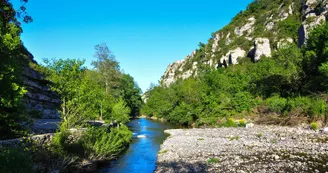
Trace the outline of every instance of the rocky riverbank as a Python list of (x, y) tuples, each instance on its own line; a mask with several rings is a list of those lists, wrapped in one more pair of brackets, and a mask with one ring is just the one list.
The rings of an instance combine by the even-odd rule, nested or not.
[(295, 128), (275, 126), (263, 126), (257, 125), (251, 128), (228, 128), (206, 129), (177, 129), (164, 131), (171, 135), (162, 145), (158, 157), (156, 173), (191, 172), (291, 172), (328, 172), (328, 132), (316, 132), (312, 130), (304, 128)]

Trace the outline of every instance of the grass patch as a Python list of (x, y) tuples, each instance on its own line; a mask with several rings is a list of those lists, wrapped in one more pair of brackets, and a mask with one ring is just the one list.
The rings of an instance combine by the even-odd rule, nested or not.
[(168, 152), (170, 150), (162, 150), (161, 152), (160, 150), (158, 154), (164, 154)]
[(234, 136), (236, 137), (229, 137), (230, 142), (231, 141), (235, 140), (239, 140), (240, 137), (238, 136)]
[(210, 158), (208, 161), (209, 164), (213, 164), (218, 163), (221, 161), (217, 158)]
[(203, 141), (204, 139), (204, 138), (200, 138), (196, 140)]

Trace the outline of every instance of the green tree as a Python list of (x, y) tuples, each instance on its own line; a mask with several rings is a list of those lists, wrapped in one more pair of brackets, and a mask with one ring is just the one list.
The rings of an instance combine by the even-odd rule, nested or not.
[(84, 64), (84, 61), (73, 59), (62, 60), (62, 59), (57, 60), (53, 59), (51, 60), (44, 60), (44, 62), (48, 71), (46, 71), (47, 78), (52, 82), (51, 89), (59, 94), (61, 98), (62, 102), (61, 110), (62, 118), (66, 121), (72, 123), (68, 125), (73, 124), (78, 121), (69, 121), (74, 118), (76, 119), (79, 115), (81, 106), (78, 103), (81, 95), (83, 95), (80, 89), (83, 77), (83, 75), (86, 70), (82, 65)]
[(123, 99), (127, 104), (127, 105), (131, 110), (131, 116), (137, 116), (140, 114), (140, 110), (143, 104), (143, 102), (141, 98), (141, 90), (137, 84), (134, 80), (133, 77), (128, 74), (123, 74), (121, 78), (121, 91)]
[(15, 137), (25, 134), (25, 128), (21, 125), (28, 120), (24, 113), (24, 108), (21, 103), (21, 99), (26, 92), (23, 86), (23, 82), (21, 78), (22, 74), (22, 68), (21, 63), (24, 63), (24, 57), (21, 52), (23, 48), (21, 43), (20, 36), (22, 30), (18, 21), (16, 17), (16, 13), (12, 5), (9, 1), (5, 0), (0, 2), (0, 71), (0, 139), (3, 139)]
[(118, 88), (120, 87), (120, 81), (121, 75), (119, 63), (116, 61), (115, 57), (109, 49), (105, 43), (103, 43), (95, 46), (96, 52), (94, 56), (97, 60), (92, 62), (92, 64), (96, 70), (100, 73), (102, 78), (101, 82), (104, 87), (106, 91), (106, 93), (109, 93), (116, 97), (120, 95)]

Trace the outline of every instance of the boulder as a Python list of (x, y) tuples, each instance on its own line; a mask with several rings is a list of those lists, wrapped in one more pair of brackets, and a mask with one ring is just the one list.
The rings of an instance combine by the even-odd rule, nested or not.
[(245, 127), (246, 128), (250, 128), (254, 127), (254, 124), (252, 123), (247, 123)]
[(254, 42), (255, 51), (254, 56), (254, 61), (258, 61), (261, 57), (262, 56), (271, 57), (271, 50), (270, 43), (269, 39), (265, 38), (256, 38)]
[(246, 56), (246, 51), (245, 51), (238, 47), (239, 48), (237, 48), (233, 50), (228, 52), (226, 55), (222, 56), (222, 58), (220, 60), (221, 65), (226, 66), (230, 64), (238, 64), (238, 58), (242, 58)]

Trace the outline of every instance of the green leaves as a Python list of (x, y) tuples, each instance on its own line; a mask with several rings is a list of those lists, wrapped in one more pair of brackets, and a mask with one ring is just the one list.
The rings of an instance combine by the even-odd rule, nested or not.
[(130, 118), (129, 116), (131, 111), (129, 107), (128, 108), (126, 104), (121, 98), (117, 103), (116, 102), (112, 108), (111, 117), (111, 118), (114, 122), (115, 119), (117, 122), (125, 124), (125, 123), (129, 122)]

